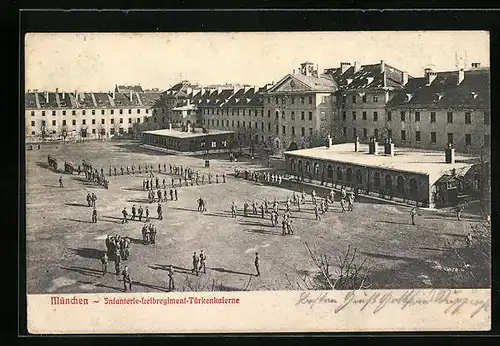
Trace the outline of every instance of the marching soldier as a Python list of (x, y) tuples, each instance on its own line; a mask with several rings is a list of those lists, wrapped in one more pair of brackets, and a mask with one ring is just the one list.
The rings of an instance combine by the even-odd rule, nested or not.
[(330, 196), (330, 201), (332, 204), (335, 200), (335, 192), (332, 188), (330, 191), (329, 198)]
[(122, 166), (120, 167), (121, 175), (125, 174), (124, 173), (124, 171)]
[(197, 172), (196, 174), (195, 181), (196, 185), (199, 185), (199, 176)]
[(192, 258), (193, 264), (192, 272), (194, 273), (195, 272), (197, 276), (198, 274), (198, 267), (199, 259), (196, 253), (195, 251)]
[(132, 207), (131, 213), (132, 211), (132, 215), (131, 220), (135, 220), (136, 214), (136, 208), (134, 204)]
[(129, 166), (127, 166), (126, 169), (127, 175), (131, 174), (130, 173)]
[(219, 182), (219, 175), (220, 174), (216, 173), (216, 184), (220, 183)]
[(179, 200), (178, 199), (178, 194), (177, 189), (174, 189), (175, 201)]
[(233, 200), (231, 207), (231, 216), (232, 218), (236, 218), (236, 206), (234, 201)]
[(411, 219), (412, 225), (415, 225), (415, 219), (416, 213), (417, 215), (416, 209), (417, 208), (413, 207), (410, 212)]
[(180, 175), (178, 179), (179, 181), (179, 187), (182, 187), (182, 178)]
[(345, 212), (346, 211), (345, 206), (345, 199), (342, 198), (340, 201), (341, 209), (342, 207), (342, 212)]
[(168, 283), (169, 288), (168, 286), (169, 291), (173, 291), (175, 289), (175, 285), (173, 277), (174, 270), (173, 270), (172, 266), (169, 266), (168, 275), (169, 282)]
[(226, 183), (226, 175), (224, 171), (222, 174), (223, 183)]
[(128, 282), (130, 292), (132, 289), (132, 282), (130, 276), (130, 272), (128, 266), (125, 266), (123, 271), (122, 273), (124, 284), (124, 292), (128, 291), (127, 290), (127, 284)]
[(260, 208), (259, 206), (261, 214), (261, 218), (264, 218), (265, 216), (264, 209), (264, 205), (262, 204), (260, 204)]
[(125, 207), (122, 211), (123, 218), (122, 220), (122, 224), (126, 222), (128, 223), (128, 222), (127, 218), (128, 214), (126, 210), (126, 209)]
[(256, 276), (260, 276), (259, 265), (259, 256), (257, 251), (255, 254), (254, 265), (257, 272)]
[(461, 221), (461, 219), (463, 208), (462, 206), (457, 206), (456, 211), (457, 220), (460, 221)]
[(159, 188), (157, 191), (158, 201), (161, 202), (162, 202), (162, 196), (161, 191)]
[(158, 203), (157, 211), (158, 215), (158, 219), (161, 220), (163, 219), (162, 212), (162, 207), (160, 203)]
[(170, 189), (170, 198), (172, 202), (174, 198), (173, 195), (173, 191), (174, 190)]
[(158, 172), (161, 173), (161, 164), (158, 164)]
[(102, 274), (103, 276), (106, 275), (107, 271), (108, 259), (107, 253), (105, 251), (101, 258), (102, 270)]
[(92, 213), (92, 223), (97, 223), (97, 211), (95, 207), (94, 206)]
[(114, 172), (114, 176), (118, 175), (117, 174), (117, 172), (116, 167), (113, 167)]
[(269, 204), (267, 198), (265, 198), (264, 203), (265, 213), (268, 213), (269, 211)]
[(206, 266), (205, 262), (207, 257), (206, 256), (203, 251), (202, 249), (200, 252), (199, 261), (200, 259), (200, 265), (199, 269), (200, 273), (202, 268), (203, 268), (203, 272), (206, 273)]
[(146, 222), (149, 222), (149, 210), (147, 205), (145, 211), (146, 218)]
[(244, 216), (247, 216), (248, 208), (248, 204), (245, 200), (244, 205)]
[(64, 187), (62, 179), (62, 176), (60, 176), (59, 179), (59, 187), (62, 188)]
[(174, 188), (174, 178), (171, 178), (171, 187)]
[(256, 204), (254, 199), (252, 203), (253, 214), (256, 215), (257, 215), (257, 209)]
[(86, 199), (87, 199), (88, 207), (91, 207), (92, 206), (92, 202), (90, 193), (88, 193)]
[(354, 202), (354, 198), (355, 198), (353, 193), (351, 192), (348, 199), (348, 211), (353, 211)]

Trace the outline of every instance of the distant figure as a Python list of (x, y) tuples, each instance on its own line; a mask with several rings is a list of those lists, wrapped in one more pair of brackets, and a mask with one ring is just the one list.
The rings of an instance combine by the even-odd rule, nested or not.
[(125, 266), (123, 271), (122, 272), (123, 279), (124, 285), (124, 292), (128, 291), (127, 290), (127, 284), (128, 282), (130, 292), (132, 289), (132, 282), (130, 276), (130, 272), (128, 266)]
[(202, 249), (200, 252), (199, 260), (200, 258), (200, 265), (199, 269), (200, 273), (202, 268), (203, 268), (203, 272), (206, 273), (206, 266), (205, 262), (207, 257), (206, 256), (203, 251)]
[(159, 221), (160, 220), (164, 219), (163, 218), (162, 213), (163, 215), (162, 211), (162, 207), (161, 204), (158, 204), (157, 211)]
[(169, 281), (168, 285), (169, 291), (173, 291), (175, 289), (175, 285), (173, 277), (173, 273), (174, 273), (172, 266), (169, 266), (168, 275)]
[(467, 247), (470, 247), (472, 244), (472, 235), (470, 232), (465, 238), (465, 240)]
[(62, 188), (64, 187), (62, 179), (62, 176), (60, 176), (59, 179), (59, 187)]
[(97, 223), (97, 211), (95, 207), (94, 206), (92, 213), (92, 223)]
[(192, 267), (192, 272), (197, 274), (198, 276), (198, 267), (199, 259), (195, 251), (192, 258), (193, 269)]
[(254, 265), (257, 273), (256, 276), (260, 276), (259, 265), (259, 256), (257, 251), (255, 254)]
[(234, 201), (233, 200), (231, 207), (231, 216), (232, 218), (236, 218), (236, 206)]
[(105, 251), (101, 259), (102, 269), (102, 274), (103, 276), (106, 275), (107, 271), (108, 257), (106, 252)]
[(460, 221), (461, 221), (461, 219), (463, 208), (462, 206), (457, 206), (456, 211), (457, 220)]
[(128, 214), (126, 210), (126, 209), (125, 207), (122, 211), (123, 219), (122, 218), (122, 223), (128, 223), (128, 222), (127, 218)]
[(415, 225), (415, 218), (417, 211), (416, 213), (416, 209), (417, 208), (413, 207), (410, 212), (411, 219), (412, 225)]

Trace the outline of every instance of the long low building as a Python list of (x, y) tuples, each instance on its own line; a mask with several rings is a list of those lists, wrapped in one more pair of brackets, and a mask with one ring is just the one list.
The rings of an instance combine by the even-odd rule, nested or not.
[(197, 132), (192, 132), (191, 128), (187, 127), (184, 132), (176, 129), (166, 129), (150, 131), (144, 131), (142, 134), (142, 142), (144, 146), (169, 153), (180, 153), (188, 155), (195, 155), (211, 153), (218, 153), (229, 152), (234, 140), (234, 132), (230, 131), (212, 130), (206, 133), (200, 129), (196, 129)]
[[(363, 144), (359, 143), (329, 144), (325, 146), (285, 152), (287, 167), (289, 173), (301, 180), (315, 180), (338, 187), (344, 186), (358, 189), (361, 193), (369, 195), (377, 195), (390, 199), (397, 198), (413, 205), (416, 201), (421, 206), (432, 207), (438, 205), (452, 205), (457, 203), (460, 193), (474, 184), (465, 183), (461, 186), (451, 186), (446, 185), (447, 180), (442, 177), (460, 177), (461, 181), (467, 180), (469, 170), (480, 162), (474, 155), (462, 154), (455, 154), (454, 149), (448, 149), (448, 154), (443, 151), (435, 151), (404, 148), (394, 148), (394, 144), (390, 143), (386, 153), (386, 144), (379, 145), (378, 143)], [(475, 175), (474, 180), (480, 179)]]

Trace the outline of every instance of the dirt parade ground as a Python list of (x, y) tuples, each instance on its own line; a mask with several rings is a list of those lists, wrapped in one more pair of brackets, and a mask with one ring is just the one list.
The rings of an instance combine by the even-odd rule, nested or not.
[[(317, 275), (318, 269), (312, 260), (305, 243), (317, 254), (325, 255), (333, 261), (350, 246), (356, 248), (360, 260), (365, 260), (370, 269), (371, 288), (423, 288), (441, 286), (440, 275), (449, 256), (445, 244), (461, 244), (472, 226), (480, 221), (480, 217), (466, 209), (460, 222), (451, 210), (419, 210), (414, 227), (411, 223), (410, 207), (365, 200), (355, 201), (354, 211), (342, 212), (338, 200), (316, 221), (310, 194), (299, 212), (296, 206), (291, 207), (293, 234), (282, 236), (281, 221), (273, 228), (269, 214), (253, 215), (252, 204), (254, 199), (258, 206), (266, 199), (271, 203), (276, 198), (283, 210), (286, 199), (294, 192), (287, 186), (267, 186), (233, 176), (234, 169), (247, 170), (266, 170), (265, 165), (257, 160), (244, 159), (231, 163), (227, 156), (210, 157), (210, 167), (206, 169), (203, 157), (174, 156), (145, 149), (133, 142), (95, 142), (60, 145), (26, 152), (26, 236), (28, 293), (60, 293), (123, 292), (122, 275), (115, 275), (113, 258), (109, 258), (107, 274), (102, 276), (101, 257), (106, 250), (105, 241), (108, 234), (131, 238), (130, 257), (122, 262), (122, 268), (127, 264), (135, 292), (168, 292), (168, 266), (174, 269), (175, 290), (182, 291), (290, 290), (305, 275)], [(148, 173), (137, 173), (137, 167), (152, 163), (156, 176), (167, 181), (167, 193), (170, 189), (172, 175), (168, 172), (168, 165), (182, 165), (204, 174), (213, 173), (211, 184), (178, 187), (179, 181), (175, 176), (178, 200), (162, 202), (163, 220), (157, 220), (157, 203), (150, 203), (142, 184)], [(109, 181), (109, 190), (86, 180), (84, 175), (64, 173), (64, 160), (80, 164), (83, 158), (108, 175), (109, 166), (135, 166), (135, 173), (106, 177)], [(134, 219), (122, 224), (122, 209), (126, 208), (130, 218), (132, 205), (149, 208), (150, 218), (157, 231), (155, 244), (143, 244), (141, 230), (143, 223)], [(202, 250), (206, 255), (206, 273), (192, 274), (192, 256)], [(86, 197), (89, 192), (96, 195), (97, 223), (92, 222), (92, 207), (88, 207)], [(58, 160), (58, 171), (48, 168), (47, 155)], [(226, 183), (215, 183), (215, 174), (227, 173)], [(260, 276), (256, 276), (254, 261), (256, 251), (260, 259)], [(201, 196), (206, 202), (206, 212), (199, 212), (197, 201)], [(243, 216), (243, 203), (249, 202), (249, 216)], [(237, 217), (231, 218), (231, 202), (237, 206)], [(59, 177), (62, 177), (63, 187), (59, 187)], [(167, 164), (167, 172), (163, 171), (163, 164)], [(158, 174), (158, 163), (163, 172)], [(294, 187), (299, 192), (303, 187)]]

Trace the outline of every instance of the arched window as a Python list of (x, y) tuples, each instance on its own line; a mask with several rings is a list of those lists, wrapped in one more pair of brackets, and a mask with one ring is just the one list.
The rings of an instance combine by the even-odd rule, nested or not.
[(302, 172), (303, 170), (303, 165), (301, 160), (298, 160), (298, 168), (299, 172)]
[(379, 186), (380, 186), (381, 179), (380, 174), (381, 173), (375, 172), (374, 175), (374, 186), (378, 187)]
[(319, 163), (314, 163), (314, 173), (315, 175), (319, 175)]
[(390, 174), (386, 174), (385, 177), (385, 189), (388, 190), (392, 190), (392, 176)]
[(346, 180), (349, 182), (353, 181), (352, 180), (352, 170), (351, 168), (347, 168), (346, 173)]
[(341, 167), (337, 167), (337, 180), (343, 180), (342, 174), (342, 170)]
[(306, 161), (305, 165), (305, 169), (307, 173), (310, 173), (311, 171), (311, 166), (309, 161)]
[(362, 174), (360, 169), (357, 169), (356, 172), (356, 182), (357, 184), (361, 184), (363, 183), (362, 178)]
[(331, 164), (329, 164), (327, 168), (328, 174), (328, 178), (331, 178), (332, 180), (333, 176), (333, 168)]
[(290, 162), (291, 166), (291, 171), (295, 171), (295, 160), (293, 159), (292, 158)]
[(405, 181), (403, 176), (398, 176), (397, 179), (397, 191), (401, 193), (404, 193), (405, 191)]
[(410, 188), (410, 193), (411, 197), (415, 197), (414, 198), (418, 197), (417, 186), (417, 182), (415, 178), (411, 178), (409, 182)]

